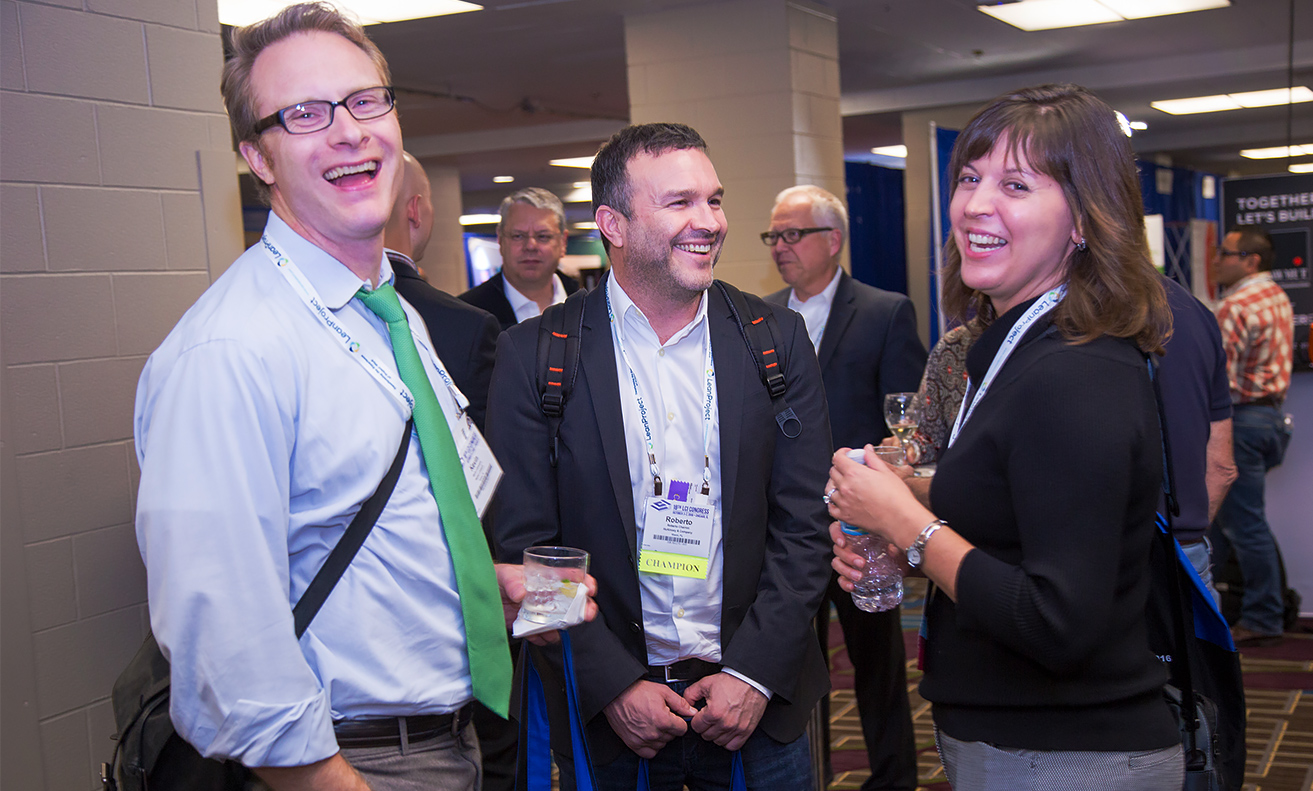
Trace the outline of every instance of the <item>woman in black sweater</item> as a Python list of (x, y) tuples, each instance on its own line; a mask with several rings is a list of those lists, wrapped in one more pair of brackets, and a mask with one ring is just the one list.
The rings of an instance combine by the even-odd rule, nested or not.
[[(1150, 263), (1132, 152), (1111, 108), (1082, 88), (1065, 85), (1027, 89), (1000, 97), (976, 115), (957, 139), (949, 169), (954, 178), (944, 296), (946, 308), (962, 320), (974, 309), (986, 327), (966, 357), (971, 386), (930, 490), (933, 513), (915, 500), (896, 474), (867, 451), (866, 468), (836, 453), (828, 494), (832, 516), (886, 537), (937, 585), (927, 607), (923, 696), (932, 702), (938, 743), (948, 777), (958, 791), (1033, 789), (1159, 791), (1181, 787), (1183, 773), (1179, 735), (1161, 694), (1166, 672), (1149, 648), (1143, 619), (1148, 592), (1148, 561), (1161, 480), (1162, 447), (1145, 354), (1160, 352), (1171, 322), (1164, 294)], [(842, 585), (860, 577), (859, 562), (832, 528)]]

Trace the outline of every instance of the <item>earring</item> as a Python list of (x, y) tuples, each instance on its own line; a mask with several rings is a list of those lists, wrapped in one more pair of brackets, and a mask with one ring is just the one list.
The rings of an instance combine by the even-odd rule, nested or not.
[(1088, 246), (1085, 238), (1083, 236), (1076, 245), (1076, 250), (1084, 252), (1088, 249)]

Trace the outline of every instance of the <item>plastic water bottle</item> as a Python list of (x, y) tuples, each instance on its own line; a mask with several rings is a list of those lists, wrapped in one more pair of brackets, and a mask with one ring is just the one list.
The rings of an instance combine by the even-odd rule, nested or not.
[(903, 599), (903, 581), (901, 569), (886, 551), (887, 541), (846, 523), (841, 523), (841, 528), (850, 549), (865, 559), (866, 563), (862, 570), (862, 579), (854, 583), (852, 598), (858, 608), (867, 612), (881, 612), (890, 610), (900, 605)]

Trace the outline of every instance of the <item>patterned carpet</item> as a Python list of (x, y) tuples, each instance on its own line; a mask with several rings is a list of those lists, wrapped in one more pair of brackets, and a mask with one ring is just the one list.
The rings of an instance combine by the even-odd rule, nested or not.
[[(1242, 791), (1313, 791), (1313, 619), (1306, 619), (1277, 646), (1242, 650), (1248, 711), (1246, 783)], [(830, 789), (859, 789), (869, 773), (852, 687), (852, 669), (844, 650), (836, 619), (832, 619), (831, 652), (833, 690), (831, 697), (831, 741), (834, 776)], [(915, 631), (919, 618), (924, 581), (910, 580), (903, 620), (909, 655), (908, 676), (918, 747), (919, 782), (925, 791), (950, 791), (935, 749), (929, 705), (915, 692), (920, 673), (915, 668)]]

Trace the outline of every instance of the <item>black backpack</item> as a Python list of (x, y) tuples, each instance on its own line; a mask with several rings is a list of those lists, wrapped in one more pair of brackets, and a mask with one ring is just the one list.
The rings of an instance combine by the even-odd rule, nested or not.
[[(549, 459), (555, 468), (560, 453), (558, 441), (564, 406), (573, 389), (578, 370), (580, 337), (582, 329), (586, 292), (581, 289), (561, 303), (547, 308), (540, 321), (536, 360), (540, 406), (549, 423)], [(771, 398), (777, 424), (785, 437), (796, 438), (802, 432), (802, 424), (786, 400), (787, 383), (784, 372), (787, 366), (785, 350), (780, 342), (782, 335), (771, 307), (758, 296), (749, 294), (717, 279), (713, 284), (731, 311), (763, 384)]]

